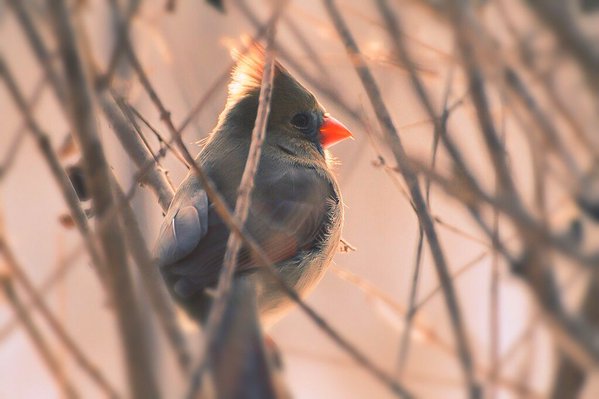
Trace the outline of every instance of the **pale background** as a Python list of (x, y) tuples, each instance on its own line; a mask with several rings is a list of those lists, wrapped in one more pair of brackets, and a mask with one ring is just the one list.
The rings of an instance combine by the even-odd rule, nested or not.
[[(409, 205), (387, 174), (372, 162), (377, 159), (362, 125), (338, 109), (329, 99), (320, 98), (329, 111), (353, 130), (356, 140), (341, 143), (331, 150), (341, 164), (336, 168), (346, 206), (344, 236), (358, 251), (336, 256), (335, 265), (363, 277), (403, 307), (407, 304), (417, 236), (417, 220)], [(191, 107), (231, 61), (223, 39), (238, 39), (242, 34), (255, 32), (236, 7), (230, 6), (223, 16), (202, 1), (180, 0), (174, 14), (164, 13), (164, 1), (147, 0), (133, 26), (132, 33), (140, 58), (161, 98), (172, 112), (174, 122), (182, 121)], [(13, 248), (36, 284), (41, 283), (69, 251), (80, 244), (79, 234), (60, 225), (59, 216), (68, 211), (31, 137), (26, 137), (12, 170), (0, 184), (0, 203)], [(298, 310), (293, 311), (269, 331), (283, 352), (289, 386), (296, 398), (391, 398), (389, 391), (356, 365)], [(308, 300), (326, 319), (387, 371), (395, 371), (403, 317), (330, 271)], [(85, 352), (98, 363), (111, 381), (124, 391), (124, 373), (112, 316), (105, 307), (98, 282), (85, 257), (81, 257), (64, 282), (46, 297)], [(429, 123), (413, 124), (427, 119), (412, 94), (406, 73), (394, 62), (390, 62), (386, 33), (372, 21), (379, 20), (376, 8), (360, 0), (343, 0), (340, 5), (372, 67), (408, 151), (428, 160), (433, 128)], [(293, 1), (287, 13), (302, 30), (330, 69), (336, 86), (347, 102), (363, 110), (374, 121), (369, 103), (319, 1)], [(18, 329), (0, 343), (0, 398), (58, 398), (58, 391), (23, 331)], [(419, 395), (432, 398), (464, 398), (459, 362), (425, 340), (414, 340), (403, 381)], [(452, 49), (451, 35), (435, 19), (405, 1), (397, 2), (409, 35), (448, 55), (444, 56), (410, 42), (430, 90), (439, 101), (446, 84)], [(486, 366), (489, 352), (489, 295), (491, 256), (487, 257), (454, 281), (474, 353), (478, 362)], [(0, 48), (27, 94), (31, 92), (42, 74), (10, 9), (0, 1)], [(541, 394), (548, 387), (555, 355), (544, 329), (538, 329), (531, 343), (501, 368), (504, 375), (516, 379), (532, 364), (525, 382)], [(534, 310), (522, 285), (501, 265), (501, 351), (505, 351), (522, 332)], [(467, 104), (452, 115), (450, 122), (455, 138), (468, 155), (478, 174), (492, 184), (490, 168), (478, 137), (472, 131), (472, 108)], [(110, 55), (114, 33), (104, 1), (87, 1), (84, 12), (97, 59), (103, 66)], [(451, 268), (455, 270), (479, 254), (486, 246), (437, 226)], [(54, 146), (59, 147), (69, 129), (48, 88), (35, 112), (37, 119), (51, 135)], [(463, 211), (443, 194), (433, 189), (431, 213), (475, 237), (484, 238)], [(192, 153), (199, 151), (195, 142), (208, 134), (225, 102), (226, 89), (224, 85), (184, 138)], [(129, 187), (134, 169), (105, 121), (101, 120), (101, 130), (110, 163), (124, 186)], [(138, 191), (134, 203), (149, 244), (154, 240), (162, 216), (153, 196), (143, 188)], [(156, 351), (155, 366), (161, 375), (171, 376), (172, 385), (165, 387), (165, 397), (178, 397), (184, 390), (172, 355), (166, 355), (164, 339), (159, 332), (152, 341)], [(20, 122), (20, 117), (3, 86), (0, 90), (0, 158), (4, 156)], [(442, 296), (438, 294), (419, 315), (445, 342), (454, 343)], [(530, 165), (527, 142), (508, 117), (506, 124), (507, 140), (512, 165)], [(137, 81), (132, 78), (125, 86), (129, 100), (164, 134), (165, 129)], [(54, 345), (70, 374), (86, 398), (101, 397), (97, 390), (60, 349)], [(421, 298), (437, 286), (437, 278), (427, 250), (418, 293)], [(282, 23), (276, 39), (310, 69), (306, 56)], [(163, 163), (176, 186), (187, 171), (170, 155)], [(515, 178), (525, 197), (530, 198), (531, 168), (523, 166)], [(450, 99), (456, 99), (466, 91), (462, 77), (456, 74)], [(495, 20), (493, 6), (482, 13), (501, 38), (504, 30)], [(0, 328), (13, 314), (0, 298)], [(267, 3), (252, 2), (263, 18), (268, 14)], [(566, 222), (570, 214), (560, 206), (554, 218)], [(572, 77), (566, 89), (575, 91), (581, 80)], [(550, 206), (560, 202), (557, 194), (549, 198)], [(502, 108), (497, 104), (493, 110), (498, 117)], [(589, 386), (587, 398), (595, 397)], [(503, 389), (501, 397), (512, 397)], [(440, 168), (447, 164), (441, 155)]]

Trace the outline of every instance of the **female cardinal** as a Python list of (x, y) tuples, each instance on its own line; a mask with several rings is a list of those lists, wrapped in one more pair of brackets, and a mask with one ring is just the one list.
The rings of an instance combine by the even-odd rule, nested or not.
[[(277, 63), (275, 69), (271, 107), (259, 167), (255, 178), (250, 210), (245, 229), (261, 246), (286, 282), (304, 296), (322, 277), (338, 247), (343, 217), (343, 207), (338, 186), (327, 161), (326, 148), (352, 135), (347, 128), (327, 113), (312, 94), (292, 77), (290, 73)], [(195, 175), (191, 172), (180, 186), (166, 214), (156, 245), (157, 262), (172, 294), (194, 319), (202, 321), (210, 305), (210, 288), (215, 286), (221, 269), (229, 231), (217, 214)], [(253, 126), (256, 118), (264, 63), (264, 51), (254, 45), (245, 55), (240, 55), (230, 83), (227, 102), (217, 124), (196, 161), (210, 177), (230, 207), (234, 208), (238, 189), (248, 154)], [(276, 320), (292, 303), (260, 269), (247, 249), (241, 248), (237, 269), (237, 275), (252, 275), (255, 282), (256, 301), (261, 320), (268, 324)]]

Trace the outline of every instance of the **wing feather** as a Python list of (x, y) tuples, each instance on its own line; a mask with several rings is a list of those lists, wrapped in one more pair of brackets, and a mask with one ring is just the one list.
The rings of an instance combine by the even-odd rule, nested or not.
[[(279, 262), (294, 256), (300, 251), (313, 247), (319, 237), (331, 206), (330, 198), (335, 196), (332, 185), (313, 169), (296, 167), (280, 168), (263, 162), (256, 177), (254, 194), (246, 226), (246, 230), (262, 247), (273, 262)], [(177, 295), (181, 298), (189, 298), (206, 288), (216, 283), (222, 266), (229, 230), (208, 202), (198, 207), (193, 201), (183, 200), (184, 206), (174, 210), (171, 220), (165, 219), (158, 242), (158, 253), (163, 273)], [(246, 248), (242, 248), (239, 256), (238, 271), (248, 270), (256, 266)], [(234, 205), (234, 198), (228, 198), (230, 207)], [(215, 178), (215, 183), (219, 184), (219, 179)]]

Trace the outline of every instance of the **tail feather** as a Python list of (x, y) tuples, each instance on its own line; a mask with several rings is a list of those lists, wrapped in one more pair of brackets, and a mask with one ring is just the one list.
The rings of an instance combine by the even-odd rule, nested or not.
[(251, 276), (241, 275), (234, 279), (231, 296), (219, 330), (210, 348), (211, 370), (217, 397), (223, 399), (261, 399), (280, 398), (275, 387), (273, 365), (266, 352), (256, 305), (256, 296)]

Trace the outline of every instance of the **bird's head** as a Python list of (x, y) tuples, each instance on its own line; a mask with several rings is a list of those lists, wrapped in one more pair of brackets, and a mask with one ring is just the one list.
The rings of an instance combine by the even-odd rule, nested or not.
[[(344, 125), (328, 114), (312, 93), (304, 87), (284, 68), (277, 61), (275, 68), (273, 88), (266, 140), (266, 145), (274, 146), (291, 155), (301, 156), (315, 154), (323, 156), (325, 149), (351, 136), (350, 132)], [(236, 56), (237, 62), (232, 74), (226, 107), (221, 115), (219, 125), (232, 134), (250, 136), (257, 114), (262, 76), (264, 68), (264, 50), (259, 45), (252, 45), (247, 52)]]

